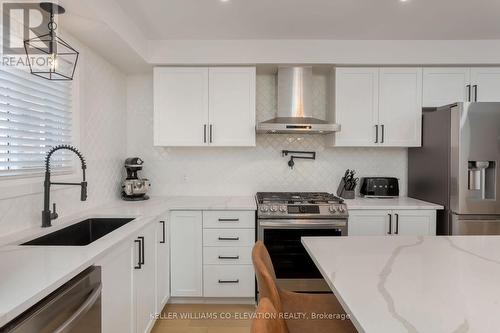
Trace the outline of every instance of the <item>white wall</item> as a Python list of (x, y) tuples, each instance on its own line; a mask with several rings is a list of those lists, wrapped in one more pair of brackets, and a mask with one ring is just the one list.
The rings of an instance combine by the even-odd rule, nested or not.
[[(79, 187), (68, 187), (58, 190), (53, 190), (51, 194), (51, 201), (57, 203), (58, 212), (60, 217), (74, 213), (81, 209), (99, 205), (111, 200), (118, 198), (122, 167), (126, 151), (125, 144), (126, 136), (124, 132), (126, 125), (125, 113), (126, 107), (126, 76), (91, 50), (77, 42), (76, 47), (80, 52), (81, 56), (78, 65), (78, 69), (80, 76), (79, 89), (80, 105), (79, 109), (80, 125), (80, 148), (87, 160), (88, 192), (88, 198), (87, 202), (80, 202)], [(34, 226), (41, 225), (41, 212), (43, 208), (43, 182), (41, 178), (36, 180), (32, 187), (41, 192), (0, 200), (0, 236)], [(78, 182), (81, 176), (80, 170), (74, 180)]]
[[(127, 81), (127, 155), (136, 155), (144, 159), (145, 165), (142, 175), (152, 181), (151, 194), (176, 195), (253, 195), (258, 191), (336, 191), (340, 178), (347, 168), (356, 169), (359, 175), (395, 176), (401, 179), (402, 194), (406, 194), (407, 172), (407, 149), (326, 148), (322, 135), (291, 136), (287, 135), (258, 135), (256, 148), (167, 148), (153, 147), (153, 88), (152, 75), (130, 76)], [(276, 102), (273, 75), (258, 75), (257, 80), (257, 120), (265, 120), (273, 115), (276, 108)], [(287, 158), (281, 156), (281, 149), (306, 150), (315, 150), (317, 154), (317, 161), (297, 161), (295, 169), (291, 170), (287, 165)], [(315, 115), (324, 112), (325, 86), (321, 77), (314, 79)]]
[(306, 64), (389, 65), (437, 65), (441, 64), (454, 65), (487, 65), (500, 64), (500, 40), (494, 40), (285, 40), (173, 40), (149, 41), (149, 63), (157, 65), (196, 64), (286, 64), (295, 63)]

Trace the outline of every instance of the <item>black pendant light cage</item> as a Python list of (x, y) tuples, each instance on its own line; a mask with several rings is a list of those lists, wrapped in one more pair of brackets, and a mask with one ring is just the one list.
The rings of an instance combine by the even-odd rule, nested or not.
[(29, 39), (24, 41), (24, 46), (31, 74), (35, 75), (48, 80), (59, 81), (63, 81), (72, 80), (74, 75), (79, 55), (79, 52), (74, 49), (71, 45), (55, 34), (58, 25), (54, 21), (54, 14), (61, 14), (65, 12), (64, 8), (52, 3), (40, 3), (41, 8), (50, 13), (50, 20), (48, 25), (49, 33)]

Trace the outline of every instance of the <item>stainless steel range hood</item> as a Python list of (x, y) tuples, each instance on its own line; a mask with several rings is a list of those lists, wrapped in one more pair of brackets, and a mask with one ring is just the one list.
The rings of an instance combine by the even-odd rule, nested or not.
[(335, 132), (340, 130), (340, 126), (321, 119), (314, 118), (312, 108), (312, 67), (280, 67), (278, 70), (278, 108), (276, 117), (272, 119), (262, 122), (257, 125), (257, 133), (274, 133), (278, 134), (289, 133), (296, 133), (325, 134)]

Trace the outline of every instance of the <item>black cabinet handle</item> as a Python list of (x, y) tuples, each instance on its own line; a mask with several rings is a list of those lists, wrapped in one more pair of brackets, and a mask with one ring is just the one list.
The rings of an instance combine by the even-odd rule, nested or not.
[(166, 233), (165, 229), (166, 229), (165, 225), (165, 221), (160, 221), (160, 222), (162, 225), (162, 231), (163, 235), (162, 237), (162, 241), (159, 242), (162, 244), (166, 243)]
[(470, 102), (471, 102), (471, 85), (466, 85), (467, 91), (467, 101)]
[(390, 234), (388, 235), (392, 234), (392, 215), (390, 214), (388, 214), (389, 218), (389, 230), (387, 234)]
[(141, 241), (142, 254), (141, 265), (144, 265), (145, 263), (145, 241), (143, 236), (141, 236), (137, 238)]
[(203, 133), (204, 137), (203, 135), (204, 139), (203, 139), (204, 141), (202, 142), (206, 143), (207, 141), (207, 125), (205, 124), (203, 125), (204, 131), (204, 135)]
[(218, 283), (221, 284), (235, 284), (239, 283), (239, 279), (233, 280), (220, 280), (219, 278)]
[(237, 241), (241, 238), (237, 237), (218, 237), (218, 240), (223, 241)]
[(385, 139), (385, 125), (381, 125), (381, 129), (382, 133), (381, 143), (384, 143)]
[(235, 256), (218, 256), (219, 259), (236, 260), (237, 260), (241, 257), (238, 255)]
[(399, 232), (399, 214), (395, 214), (396, 218), (396, 227), (395, 234), (398, 234)]
[(238, 222), (239, 220), (239, 218), (219, 218), (218, 221), (221, 222)]
[(379, 129), (379, 125), (375, 125), (376, 134), (375, 143), (378, 143)]
[(478, 100), (478, 85), (473, 85), (474, 93), (474, 102), (477, 102)]
[(209, 140), (211, 144), (213, 141), (213, 135), (212, 137), (213, 129), (213, 124), (210, 124), (210, 127)]
[(141, 261), (142, 255), (142, 250), (141, 241), (139, 240), (134, 240), (134, 243), (138, 243), (138, 262), (136, 266), (134, 266), (134, 269), (141, 269), (142, 265)]

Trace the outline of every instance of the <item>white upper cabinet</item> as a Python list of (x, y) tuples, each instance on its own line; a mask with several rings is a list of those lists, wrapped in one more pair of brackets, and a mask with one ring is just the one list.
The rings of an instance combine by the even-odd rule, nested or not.
[(471, 71), (472, 98), (471, 101), (482, 102), (500, 102), (500, 68), (496, 67), (485, 67), (483, 68), (472, 68)]
[(180, 68), (158, 67), (154, 69), (154, 144), (157, 146), (196, 146), (203, 145), (207, 140), (207, 128), (209, 120), (208, 111), (208, 104), (209, 100), (208, 87), (209, 78), (208, 73), (208, 68)]
[(500, 67), (493, 67), (471, 68), (465, 67), (463, 68), (425, 68), (424, 71), (423, 90), (424, 88), (423, 103), (423, 107), (437, 107), (457, 102), (500, 102)]
[(255, 146), (255, 133), (256, 73), (255, 68), (245, 67), (238, 68), (230, 67), (209, 68), (209, 140), (211, 145), (218, 146)]
[(471, 89), (470, 80), (470, 68), (424, 68), (423, 73), (423, 107), (437, 107), (459, 102), (466, 102), (470, 100)]
[(336, 122), (341, 125), (341, 131), (335, 134), (335, 146), (343, 147), (356, 146), (361, 147), (380, 146), (409, 147), (421, 145), (422, 83), (422, 68), (337, 68), (335, 80), (336, 90), (335, 96), (336, 104), (335, 108)]
[(378, 105), (379, 89), (378, 68), (337, 68), (336, 73), (335, 99), (336, 103), (336, 122), (341, 125), (341, 131), (335, 134), (335, 146), (376, 146), (376, 129), (375, 127), (378, 123)]
[(204, 67), (190, 68), (184, 67), (180, 68), (158, 67), (154, 69), (154, 145), (159, 146), (255, 146), (255, 83), (256, 71), (254, 67), (231, 67), (209, 68)]
[(379, 142), (385, 146), (406, 147), (421, 146), (422, 109), (422, 68), (381, 68), (380, 72), (379, 117)]

